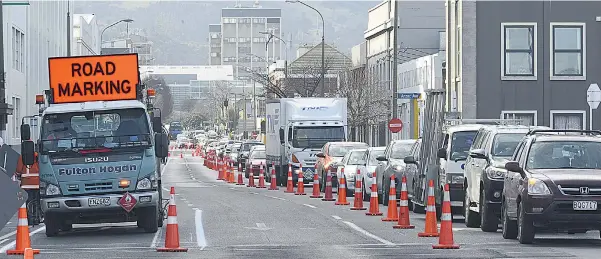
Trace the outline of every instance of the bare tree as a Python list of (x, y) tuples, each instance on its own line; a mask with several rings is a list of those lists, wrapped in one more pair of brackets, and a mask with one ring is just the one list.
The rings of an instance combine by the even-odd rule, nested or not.
[(287, 96), (285, 92), (283, 90), (281, 81), (277, 80), (279, 81), (273, 82), (269, 77), (269, 76), (264, 73), (262, 73), (248, 69), (246, 70), (251, 73), (252, 80), (264, 86), (265, 94), (273, 94), (276, 96), (280, 98), (286, 98)]
[[(289, 68), (288, 77), (285, 84), (284, 89), (285, 92), (299, 95), (305, 97), (311, 97), (318, 96), (321, 92), (320, 88), (322, 79), (321, 78), (322, 68), (320, 62), (308, 62), (303, 64), (295, 64)], [(325, 73), (327, 75), (332, 72), (334, 61), (334, 57), (326, 57), (324, 61)], [(336, 80), (325, 78), (326, 90), (325, 88), (326, 93), (335, 91)]]
[(348, 125), (352, 132), (355, 132), (354, 136), (358, 136), (358, 140), (364, 141), (369, 125), (376, 125), (387, 118), (390, 103), (387, 89), (382, 89), (382, 85), (378, 78), (370, 74), (364, 67), (354, 69), (350, 69), (341, 73), (340, 78), (341, 81), (338, 90), (338, 96), (347, 98), (348, 114)]

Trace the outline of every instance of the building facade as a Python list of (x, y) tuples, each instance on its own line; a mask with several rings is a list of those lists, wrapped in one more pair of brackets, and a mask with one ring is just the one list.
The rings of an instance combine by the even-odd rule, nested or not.
[(252, 78), (251, 71), (266, 71), (262, 73), (267, 75), (267, 67), (270, 62), (281, 59), (282, 45), (279, 39), (276, 38), (270, 39), (267, 45), (268, 37), (265, 33), (271, 33), (282, 39), (281, 24), (281, 9), (274, 9), (255, 7), (222, 8), (221, 19), (221, 64), (234, 66), (234, 77), (243, 80), (248, 80)]
[(219, 24), (209, 24), (209, 65), (221, 65), (221, 42), (221, 25)]
[(601, 112), (594, 110), (590, 111), (587, 102), (587, 90), (590, 84), (601, 83), (601, 74), (596, 73), (601, 64), (597, 58), (601, 52), (596, 46), (596, 40), (601, 33), (601, 14), (597, 13), (601, 6), (601, 2), (589, 1), (448, 1), (447, 6), (448, 42), (449, 50), (448, 90), (451, 103), (450, 109), (455, 109), (460, 112), (464, 118), (517, 118), (526, 120), (529, 124), (550, 126), (556, 128), (585, 129), (597, 129), (601, 127)]
[(99, 55), (101, 47), (100, 46), (100, 31), (95, 14), (74, 14), (73, 17), (73, 41), (71, 45), (71, 56), (80, 56)]

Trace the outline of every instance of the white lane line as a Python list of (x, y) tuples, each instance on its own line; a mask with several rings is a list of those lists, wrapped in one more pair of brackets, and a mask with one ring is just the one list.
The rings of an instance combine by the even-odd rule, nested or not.
[(160, 239), (161, 233), (162, 235), (163, 228), (159, 228), (157, 232), (155, 232), (155, 234), (151, 242), (150, 248), (156, 248)]
[(196, 209), (195, 210), (195, 219), (196, 233), (197, 245), (203, 250), (207, 245), (202, 220), (202, 210)]
[(337, 220), (341, 220), (342, 218), (338, 216), (334, 215), (332, 215), (332, 219), (333, 218)]
[(170, 163), (171, 159), (167, 159), (167, 161), (163, 167), (161, 171), (161, 176), (163, 176), (165, 171), (167, 167)]
[[(0, 249), (0, 254), (2, 254), (6, 253), (6, 251), (14, 247), (16, 243), (16, 240), (7, 244), (1, 248)], [(30, 233), (29, 235), (30, 237), (37, 233), (45, 230), (46, 228), (47, 227), (43, 226), (31, 232)]]
[(194, 205), (189, 203), (187, 204), (189, 207), (193, 207)]
[(251, 192), (251, 194), (258, 195), (260, 193), (255, 192)]
[(285, 201), (287, 200), (285, 199), (280, 197), (272, 196), (265, 195), (265, 197), (267, 197), (280, 200)]
[(365, 235), (386, 245), (393, 245), (395, 244), (391, 242), (375, 235), (363, 229), (351, 222), (346, 221), (342, 221), (346, 224), (353, 229)]
[(0, 236), (0, 240), (8, 238), (16, 234), (16, 230), (14, 231), (13, 231), (9, 233), (2, 236)]
[(0, 244), (4, 243), (8, 241), (8, 239), (2, 239), (4, 240), (0, 240)]
[(308, 204), (301, 204), (307, 207), (314, 208), (314, 209), (318, 207)]

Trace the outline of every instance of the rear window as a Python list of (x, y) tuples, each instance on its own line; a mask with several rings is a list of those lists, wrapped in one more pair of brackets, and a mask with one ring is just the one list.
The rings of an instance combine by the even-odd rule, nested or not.
[(343, 144), (341, 145), (331, 145), (328, 151), (329, 155), (335, 157), (344, 157), (350, 150), (357, 149), (364, 149), (368, 148), (368, 144), (355, 144), (353, 145)]
[(520, 133), (499, 133), (494, 138), (492, 149), (492, 155), (502, 157), (511, 157), (518, 145), (521, 140), (526, 134)]

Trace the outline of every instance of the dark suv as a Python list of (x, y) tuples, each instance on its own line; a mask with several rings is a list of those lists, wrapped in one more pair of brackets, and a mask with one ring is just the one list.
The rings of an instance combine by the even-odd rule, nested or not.
[(504, 190), (502, 198), (503, 237), (507, 239), (516, 238), (523, 244), (532, 243), (536, 232), (540, 229), (560, 231), (566, 231), (570, 233), (583, 233), (590, 230), (601, 230), (601, 211), (597, 206), (601, 201), (601, 137), (601, 131), (567, 130), (532, 130), (519, 144), (511, 160), (504, 165), (508, 172), (504, 181)]
[(505, 163), (511, 158), (517, 146), (525, 135), (532, 129), (551, 129), (548, 127), (534, 127), (518, 125), (492, 125), (481, 128), (477, 133), (464, 166), (464, 188), (465, 192), (464, 211), (465, 223), (467, 227), (480, 227), (482, 231), (489, 232), (496, 232), (499, 224), (501, 204), (501, 196), (503, 189), (503, 181), (506, 171), (504, 167)]

